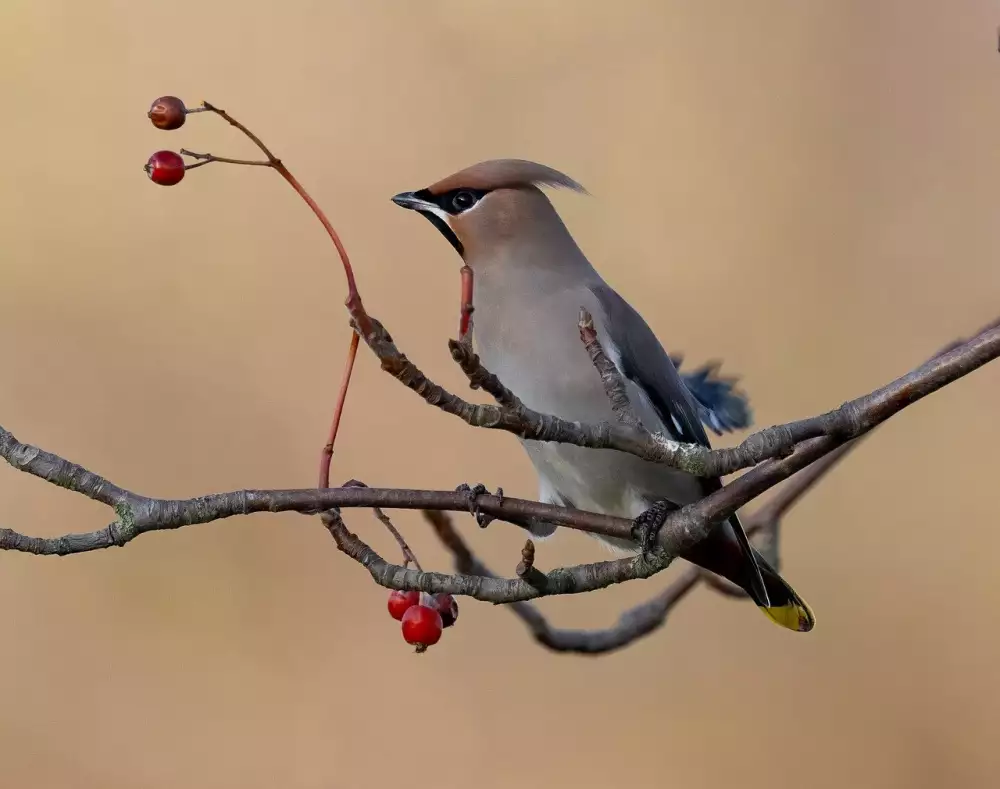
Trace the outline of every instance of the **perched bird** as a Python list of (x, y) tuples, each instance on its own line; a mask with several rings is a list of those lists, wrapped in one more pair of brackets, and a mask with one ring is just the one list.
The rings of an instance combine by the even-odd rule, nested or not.
[[(710, 446), (703, 420), (717, 431), (739, 425), (749, 412), (732, 407), (736, 399), (700, 374), (686, 387), (673, 362), (643, 318), (605, 281), (585, 257), (540, 186), (559, 187), (586, 192), (576, 181), (549, 167), (523, 160), (492, 160), (473, 165), (418, 191), (401, 193), (392, 198), (397, 205), (419, 212), (436, 226), (475, 274), (475, 324), (473, 339), (483, 364), (518, 395), (528, 407), (569, 420), (592, 422), (616, 420), (602, 383), (579, 336), (578, 323), (581, 307), (591, 313), (600, 343), (625, 380), (633, 409), (646, 427), (678, 441)], [(721, 480), (701, 478), (615, 450), (525, 440), (521, 441), (538, 474), (540, 501), (634, 519), (644, 519), (656, 512), (661, 527), (667, 508), (689, 504), (720, 488)], [(682, 558), (736, 583), (777, 624), (795, 631), (811, 631), (815, 620), (809, 607), (750, 544), (739, 518), (734, 514)], [(539, 538), (551, 535), (556, 526), (535, 524), (528, 529)], [(600, 537), (618, 549), (635, 551), (636, 542)], [(691, 392), (701, 390), (702, 402)]]

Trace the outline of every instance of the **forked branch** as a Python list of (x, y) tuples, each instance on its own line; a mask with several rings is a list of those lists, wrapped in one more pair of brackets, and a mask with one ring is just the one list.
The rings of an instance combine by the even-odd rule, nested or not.
[[(215, 114), (245, 134), (262, 152), (266, 160), (250, 161), (182, 151), (202, 164), (217, 162), (273, 168), (291, 185), (319, 219), (336, 248), (347, 278), (347, 306), (354, 329), (328, 437), (322, 453), (317, 488), (292, 490), (242, 490), (178, 500), (152, 498), (134, 493), (67, 459), (20, 441), (0, 426), (0, 454), (12, 467), (104, 504), (114, 511), (114, 518), (105, 529), (50, 538), (32, 537), (12, 529), (0, 529), (0, 549), (47, 555), (67, 555), (125, 545), (141, 535), (258, 512), (291, 512), (320, 516), (339, 549), (365, 567), (376, 583), (388, 588), (470, 596), (483, 601), (508, 604), (539, 642), (555, 650), (595, 654), (620, 648), (659, 628), (676, 603), (702, 580), (728, 595), (741, 596), (740, 590), (697, 568), (691, 568), (653, 599), (624, 613), (615, 627), (594, 631), (554, 629), (528, 601), (543, 596), (583, 593), (658, 573), (708, 534), (715, 524), (791, 477), (774, 496), (746, 519), (747, 530), (756, 534), (762, 551), (777, 563), (779, 526), (784, 513), (871, 430), (914, 402), (1000, 356), (1000, 319), (969, 339), (956, 341), (918, 368), (874, 391), (818, 416), (758, 430), (734, 448), (716, 450), (677, 442), (646, 429), (629, 403), (627, 384), (602, 348), (590, 316), (581, 312), (578, 329), (616, 415), (616, 423), (582, 424), (534, 411), (482, 364), (472, 348), (472, 270), (463, 267), (459, 340), (450, 342), (450, 352), (474, 389), (483, 389), (496, 404), (471, 403), (433, 382), (399, 350), (382, 324), (365, 311), (346, 250), (325, 214), (279, 159), (239, 121), (210, 103), (189, 111), (173, 96), (150, 118), (177, 129), (187, 111)], [(617, 450), (700, 476), (718, 477), (749, 468), (746, 473), (703, 499), (668, 514), (653, 553), (543, 571), (537, 564), (534, 543), (526, 543), (513, 578), (496, 577), (475, 555), (452, 524), (447, 511), (465, 512), (470, 498), (462, 492), (370, 488), (354, 481), (329, 489), (329, 468), (360, 337), (371, 348), (382, 368), (431, 405), (476, 427), (502, 430), (527, 439)], [(473, 503), (486, 516), (520, 525), (538, 521), (600, 535), (630, 539), (633, 523), (626, 519), (533, 501), (482, 494)], [(425, 572), (384, 509), (421, 509), (455, 561), (456, 573)], [(396, 540), (404, 558), (402, 566), (385, 560), (343, 522), (344, 509), (370, 507)]]

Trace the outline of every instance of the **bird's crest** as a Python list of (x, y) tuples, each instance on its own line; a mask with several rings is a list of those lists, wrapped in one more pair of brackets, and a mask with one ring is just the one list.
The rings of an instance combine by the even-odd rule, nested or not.
[(453, 174), (428, 187), (430, 193), (436, 195), (462, 188), (487, 190), (522, 187), (531, 185), (564, 188), (586, 194), (586, 189), (572, 178), (550, 167), (526, 160), (514, 159), (496, 159), (478, 163)]

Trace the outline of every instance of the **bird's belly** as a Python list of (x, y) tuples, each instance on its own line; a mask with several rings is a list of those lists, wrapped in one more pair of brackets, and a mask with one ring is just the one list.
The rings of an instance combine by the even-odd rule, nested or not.
[(539, 475), (552, 490), (571, 506), (580, 509), (626, 518), (635, 518), (657, 500), (663, 499), (682, 505), (695, 501), (702, 496), (699, 480), (685, 473), (614, 450), (584, 448), (573, 445), (548, 442), (522, 441), (523, 445)]

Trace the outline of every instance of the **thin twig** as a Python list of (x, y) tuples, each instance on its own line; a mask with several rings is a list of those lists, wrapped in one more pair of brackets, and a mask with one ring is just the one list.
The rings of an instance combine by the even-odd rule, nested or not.
[(214, 162), (250, 166), (274, 167), (273, 163), (269, 161), (250, 160), (236, 159), (216, 156), (209, 153), (200, 153), (181, 148), (179, 152), (182, 156), (187, 156), (201, 161), (195, 164), (187, 165), (185, 169), (193, 169)]
[[(244, 125), (220, 108), (203, 100), (201, 110), (214, 113), (239, 130), (255, 144), (266, 156), (266, 161), (246, 160), (220, 157), (210, 154), (203, 154), (181, 149), (181, 154), (201, 160), (198, 164), (190, 165), (185, 169), (192, 169), (212, 162), (269, 167), (277, 171), (311, 209), (326, 231), (340, 257), (348, 287), (348, 293), (345, 303), (358, 325), (367, 331), (369, 326), (368, 317), (364, 308), (348, 253), (333, 225), (319, 206), (278, 157), (274, 155), (261, 140)], [(333, 450), (342, 415), (358, 345), (356, 334), (351, 340), (342, 383), (336, 403), (328, 440), (322, 451), (319, 472), (319, 487), (328, 487)]]
[(418, 571), (423, 571), (421, 564), (403, 536), (391, 521), (381, 508), (375, 507), (373, 510), (376, 517), (382, 523), (395, 539), (402, 552), (404, 559), (403, 567), (405, 568), (411, 563), (415, 566)]
[[(376, 517), (386, 528), (397, 542), (403, 556), (404, 562), (403, 566), (405, 569), (411, 562), (418, 570), (422, 571), (422, 567), (419, 561), (401, 533), (394, 525), (391, 520), (380, 507), (373, 507), (373, 512)], [(359, 480), (353, 479), (346, 482), (342, 487), (347, 488), (367, 488), (367, 485)]]
[(461, 282), (460, 309), (459, 342), (471, 349), (473, 326), (474, 298), (474, 275), (472, 269), (467, 265), (463, 265), (460, 271)]
[(526, 413), (525, 408), (517, 396), (502, 383), (497, 376), (491, 373), (482, 366), (478, 356), (469, 344), (449, 340), (448, 345), (452, 358), (460, 367), (468, 379), (472, 389), (481, 389), (491, 395), (501, 407), (512, 410), (517, 413)]
[(357, 332), (352, 332), (349, 348), (335, 406), (327, 441), (322, 450), (321, 454), (319, 474), (319, 487), (324, 488), (330, 487), (330, 472), (335, 442), (337, 437), (343, 413), (359, 343), (359, 338)]
[(533, 542), (529, 538), (522, 549), (521, 560), (518, 564), (515, 571), (518, 578), (524, 580), (537, 589), (544, 590), (549, 582), (546, 574), (537, 569), (534, 564), (535, 554), (535, 547)]
[[(240, 131), (254, 143), (264, 154), (269, 161), (274, 164), (278, 163), (279, 161), (257, 136), (251, 132), (248, 128), (231, 116), (225, 111), (203, 100), (201, 109), (215, 113)], [(196, 109), (188, 112), (197, 111)]]
[(635, 412), (629, 399), (626, 385), (620, 372), (614, 363), (607, 356), (600, 342), (590, 313), (585, 309), (581, 308), (578, 326), (581, 339), (600, 377), (607, 396), (613, 410), (620, 422), (636, 430), (641, 434), (649, 434)]
[[(310, 208), (323, 226), (334, 245), (341, 260), (348, 287), (348, 294), (345, 304), (365, 331), (367, 331), (367, 318), (357, 286), (353, 269), (347, 251), (332, 224), (319, 206), (283, 163), (266, 147), (262, 141), (245, 126), (223, 110), (203, 100), (202, 107), (206, 110), (214, 113), (245, 134), (267, 157), (267, 165), (276, 170), (289, 184)], [(250, 164), (260, 164), (257, 162), (237, 162), (233, 159), (233, 163)]]

